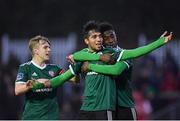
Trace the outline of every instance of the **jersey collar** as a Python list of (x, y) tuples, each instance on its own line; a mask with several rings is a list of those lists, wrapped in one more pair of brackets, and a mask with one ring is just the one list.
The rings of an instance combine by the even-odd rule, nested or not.
[(43, 69), (46, 67), (46, 64), (43, 66), (42, 67), (38, 65), (33, 61), (31, 61), (33, 65), (42, 70)]

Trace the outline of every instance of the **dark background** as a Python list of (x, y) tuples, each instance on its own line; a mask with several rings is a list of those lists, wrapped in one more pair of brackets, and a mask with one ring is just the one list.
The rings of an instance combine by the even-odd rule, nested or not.
[[(180, 38), (180, 33), (178, 23), (180, 20), (179, 12), (180, 13), (179, 0), (115, 0), (54, 0), (0, 0), (0, 13), (1, 17), (0, 22), (0, 36), (5, 33), (9, 34), (11, 38), (19, 38), (30, 37), (39, 33), (49, 37), (54, 37), (67, 36), (71, 32), (76, 32), (81, 42), (81, 34), (82, 26), (89, 20), (103, 20), (108, 21), (113, 24), (117, 32), (118, 36), (122, 42), (123, 46), (128, 47), (134, 47), (130, 43), (137, 40), (137, 36), (142, 32), (146, 34), (148, 38), (152, 39), (158, 37), (162, 32), (166, 30), (174, 32), (176, 38)], [(127, 44), (123, 44), (126, 40)]]

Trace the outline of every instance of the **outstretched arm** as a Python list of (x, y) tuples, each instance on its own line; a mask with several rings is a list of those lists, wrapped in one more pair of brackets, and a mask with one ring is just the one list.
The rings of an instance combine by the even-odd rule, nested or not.
[(35, 81), (34, 81), (32, 90), (35, 91), (37, 89), (45, 88), (46, 87), (50, 87), (55, 88), (62, 85), (63, 84), (74, 76), (70, 69), (68, 70), (64, 73), (49, 80), (47, 79), (38, 79)]
[[(172, 38), (172, 34), (171, 32), (168, 36), (167, 33), (167, 31), (165, 31), (158, 40), (155, 41), (145, 46), (133, 49), (128, 50), (124, 50), (119, 54), (118, 61), (123, 60), (125, 60), (139, 57), (149, 53), (158, 48), (169, 42)], [(86, 51), (80, 51), (78, 52), (77, 52), (73, 54), (73, 58), (74, 60), (83, 61), (97, 60), (101, 60), (104, 62), (109, 62), (107, 58), (110, 58), (111, 60), (111, 57), (105, 57), (102, 55), (97, 54), (89, 53)], [(105, 61), (103, 61), (104, 59)]]
[(64, 73), (49, 80), (47, 79), (41, 79), (37, 80), (33, 83), (33, 87), (32, 90), (40, 89), (46, 87), (50, 87), (55, 88), (62, 85), (65, 82), (69, 80), (73, 77), (78, 73), (79, 73), (81, 67), (81, 63), (77, 63), (74, 65), (70, 65), (70, 69), (69, 69)]
[(121, 53), (120, 53), (118, 58), (117, 61), (130, 59), (139, 57), (149, 53), (158, 48), (169, 42), (172, 38), (172, 34), (171, 32), (168, 36), (167, 34), (167, 31), (165, 31), (158, 40), (155, 41), (145, 46), (134, 49), (128, 50), (122, 50)]

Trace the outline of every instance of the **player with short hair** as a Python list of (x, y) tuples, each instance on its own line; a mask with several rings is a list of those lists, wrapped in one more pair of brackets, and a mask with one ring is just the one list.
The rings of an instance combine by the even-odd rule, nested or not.
[[(112, 119), (112, 113), (115, 109), (116, 101), (116, 95), (115, 82), (110, 76), (93, 72), (94, 71), (91, 71), (87, 73), (82, 73), (82, 77), (84, 78), (84, 90), (82, 104), (79, 115), (78, 119), (91, 120), (91, 119), (95, 120), (99, 120), (99, 119), (103, 120)], [(114, 53), (114, 49), (103, 49), (102, 46), (103, 39), (99, 29), (99, 23), (98, 23), (94, 21), (88, 21), (84, 26), (84, 40), (88, 47), (80, 51), (86, 53), (97, 54)], [(89, 61), (89, 63), (96, 64), (106, 64), (101, 61), (97, 60), (93, 61)], [(123, 62), (122, 64), (125, 68), (126, 66)]]
[[(62, 84), (67, 80), (74, 76), (74, 72), (72, 68), (68, 70), (63, 74), (63, 69), (58, 67), (57, 65), (51, 64), (46, 64), (46, 61), (49, 61), (49, 58), (51, 50), (50, 46), (50, 42), (47, 37), (40, 36), (36, 36), (32, 38), (31, 38), (29, 42), (29, 48), (31, 52), (32, 56), (32, 60), (29, 62), (20, 65), (15, 83), (15, 93), (16, 95), (25, 94), (25, 100), (24, 110), (22, 115), (22, 119), (25, 120), (55, 120), (59, 119), (59, 106), (57, 102), (56, 91), (58, 86)], [(36, 82), (35, 80), (39, 80), (47, 82), (46, 80), (53, 78), (54, 76), (53, 83), (52, 81), (51, 86), (49, 86), (45, 87), (45, 86), (41, 84)], [(60, 76), (56, 76), (59, 75), (60, 73)]]

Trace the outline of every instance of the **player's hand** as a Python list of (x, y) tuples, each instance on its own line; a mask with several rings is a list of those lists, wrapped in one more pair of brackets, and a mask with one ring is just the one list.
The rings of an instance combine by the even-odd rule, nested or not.
[(165, 37), (165, 41), (163, 42), (167, 43), (172, 40), (172, 33), (171, 31), (169, 35), (167, 31), (165, 31), (161, 36), (161, 37)]
[(89, 71), (88, 68), (89, 63), (86, 61), (86, 63), (85, 61), (81, 67), (81, 72), (86, 73)]
[(36, 82), (44, 84), (45, 87), (50, 87), (50, 83), (49, 79), (37, 79)]
[(33, 86), (33, 81), (32, 80), (28, 80), (26, 83), (26, 87), (29, 89), (31, 89)]
[(75, 61), (72, 54), (68, 56), (66, 56), (67, 61), (72, 64), (75, 64)]
[(104, 54), (100, 55), (100, 60), (104, 62), (105, 63), (110, 63), (112, 59), (113, 54)]

